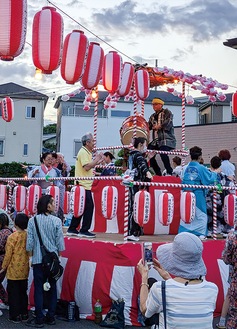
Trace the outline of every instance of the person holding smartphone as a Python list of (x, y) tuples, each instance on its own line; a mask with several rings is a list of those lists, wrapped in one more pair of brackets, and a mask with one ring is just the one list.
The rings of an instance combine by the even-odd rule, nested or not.
[[(166, 282), (165, 295), (166, 293), (166, 310), (167, 328), (185, 329), (196, 328), (208, 329), (212, 328), (213, 314), (216, 306), (216, 302), (218, 291), (218, 287), (213, 283), (205, 280), (206, 268), (202, 257), (203, 247), (203, 243), (198, 237), (191, 233), (184, 232), (177, 235), (172, 243), (167, 243), (159, 246), (156, 253), (157, 259), (153, 259), (153, 264), (154, 268)], [(154, 314), (159, 313), (159, 329), (164, 329), (164, 318), (162, 300), (161, 281), (154, 283), (149, 292), (148, 277), (148, 267), (141, 259), (137, 265), (138, 272), (140, 272), (142, 281), (140, 291), (140, 309), (146, 318), (151, 318)]]

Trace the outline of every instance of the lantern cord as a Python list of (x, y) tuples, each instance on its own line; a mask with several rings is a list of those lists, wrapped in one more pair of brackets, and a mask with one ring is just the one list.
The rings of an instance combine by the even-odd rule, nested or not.
[(61, 9), (59, 7), (49, 0), (46, 1), (56, 8), (62, 13), (70, 19), (79, 25), (88, 32), (105, 44), (113, 49), (127, 58), (128, 58), (134, 62), (138, 64), (139, 64), (139, 62), (124, 53), (110, 44), (94, 33), (83, 25), (77, 21), (72, 17), (64, 11)]

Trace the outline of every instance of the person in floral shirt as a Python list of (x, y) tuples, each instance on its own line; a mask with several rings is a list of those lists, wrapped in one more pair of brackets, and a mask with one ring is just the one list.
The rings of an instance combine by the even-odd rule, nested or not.
[[(9, 223), (9, 219), (6, 213), (0, 213), (0, 270), (2, 269), (2, 265), (5, 253), (5, 246), (9, 235), (12, 234), (12, 230), (8, 227)], [(0, 304), (0, 308), (6, 308), (6, 304), (8, 303), (8, 298), (7, 293), (2, 284), (3, 281), (5, 277), (6, 272), (4, 271), (3, 270), (0, 274), (0, 298), (3, 304)], [(0, 315), (2, 315), (2, 313), (0, 310)]]
[(7, 286), (9, 309), (9, 321), (14, 323), (18, 323), (28, 319), (28, 297), (27, 290), (28, 286), (29, 264), (29, 254), (26, 250), (27, 231), (26, 231), (29, 219), (27, 215), (23, 213), (18, 213), (15, 219), (15, 225), (16, 231), (9, 236), (6, 243), (6, 251), (2, 265), (1, 271), (6, 271), (7, 282)]

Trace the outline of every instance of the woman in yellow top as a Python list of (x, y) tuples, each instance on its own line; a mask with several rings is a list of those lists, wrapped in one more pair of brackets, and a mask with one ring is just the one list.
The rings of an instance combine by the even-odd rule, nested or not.
[(28, 319), (28, 299), (27, 290), (28, 286), (29, 264), (29, 255), (26, 250), (26, 244), (27, 234), (26, 230), (28, 223), (29, 217), (23, 213), (18, 213), (15, 219), (15, 223), (16, 231), (9, 236), (7, 240), (6, 247), (6, 251), (2, 266), (1, 272), (6, 270), (7, 286), (8, 297), (9, 311), (9, 321), (14, 323), (18, 323)]

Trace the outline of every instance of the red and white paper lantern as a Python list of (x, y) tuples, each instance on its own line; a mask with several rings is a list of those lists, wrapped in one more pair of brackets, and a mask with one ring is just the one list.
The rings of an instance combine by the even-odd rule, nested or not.
[(73, 214), (75, 217), (79, 217), (84, 213), (86, 196), (86, 192), (84, 187), (78, 185), (73, 187), (72, 188), (70, 194), (70, 209)]
[(5, 97), (7, 98), (2, 99), (1, 104), (2, 114), (2, 118), (7, 122), (9, 122), (13, 120), (14, 116), (14, 105), (13, 100), (9, 97)]
[(65, 191), (64, 196), (64, 214), (68, 214), (70, 211), (70, 193), (69, 191)]
[(0, 208), (4, 209), (6, 208), (7, 200), (7, 187), (6, 185), (2, 185), (1, 183), (0, 188)]
[(27, 192), (27, 188), (25, 186), (19, 185), (17, 186), (15, 186), (13, 190), (13, 205), (16, 211), (18, 212), (22, 212), (26, 207)]
[(111, 93), (117, 91), (119, 88), (121, 83), (122, 63), (122, 59), (120, 55), (115, 51), (111, 51), (106, 55), (105, 55), (102, 73), (102, 80), (104, 88)]
[(119, 88), (117, 94), (118, 92), (119, 96), (124, 96), (128, 95), (132, 85), (134, 74), (134, 68), (132, 64), (128, 62), (125, 62), (123, 65), (122, 75), (121, 84)]
[(145, 100), (149, 95), (150, 81), (149, 77), (149, 73), (145, 70), (139, 70), (135, 72), (134, 79), (134, 83), (136, 94), (138, 99), (143, 100)]
[(114, 218), (115, 217), (117, 213), (118, 201), (118, 191), (116, 187), (112, 186), (105, 186), (102, 191), (102, 213), (105, 218), (110, 219)]
[(228, 194), (230, 195), (225, 196), (224, 201), (224, 219), (227, 224), (233, 227), (237, 221), (237, 196), (233, 194)]
[(28, 187), (27, 195), (27, 198), (26, 207), (29, 213), (29, 214), (34, 215), (37, 211), (37, 204), (42, 194), (42, 190), (40, 186), (36, 184), (34, 184)]
[(233, 92), (232, 99), (232, 111), (233, 115), (237, 117), (237, 90), (234, 94)]
[(63, 51), (61, 67), (61, 75), (64, 80), (69, 84), (73, 84), (80, 80), (84, 72), (85, 60), (87, 55), (88, 47), (88, 40), (83, 31), (78, 30), (74, 30), (66, 36), (63, 47)]
[(33, 60), (35, 67), (42, 70), (42, 73), (50, 74), (59, 67), (61, 61), (63, 40), (63, 20), (61, 15), (57, 13), (55, 7), (44, 7), (34, 16), (32, 32), (32, 54)]
[(24, 48), (26, 35), (27, 25), (27, 0), (1, 0), (0, 21), (0, 60), (10, 61), (21, 54)]
[(180, 213), (181, 219), (184, 223), (189, 224), (192, 222), (195, 216), (196, 202), (196, 198), (194, 193), (189, 191), (185, 192), (183, 192), (181, 193), (180, 204)]
[(161, 224), (165, 226), (167, 226), (171, 224), (173, 219), (174, 211), (174, 198), (172, 194), (170, 193), (164, 192), (159, 195), (158, 202), (158, 219)]
[(141, 190), (136, 193), (134, 197), (134, 203), (133, 207), (134, 221), (142, 227), (145, 224), (149, 221), (150, 215), (150, 193), (145, 190)]
[(59, 207), (60, 191), (58, 186), (53, 185), (46, 187), (46, 193), (47, 195), (51, 195), (54, 199), (55, 203), (55, 211), (57, 214)]
[(91, 42), (89, 46), (88, 51), (84, 74), (83, 75), (81, 82), (82, 86), (87, 89), (91, 89), (97, 86), (101, 77), (102, 73), (102, 69), (104, 57), (104, 52), (102, 48), (100, 47), (99, 43)]

